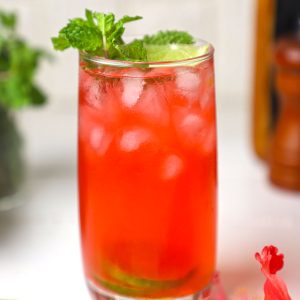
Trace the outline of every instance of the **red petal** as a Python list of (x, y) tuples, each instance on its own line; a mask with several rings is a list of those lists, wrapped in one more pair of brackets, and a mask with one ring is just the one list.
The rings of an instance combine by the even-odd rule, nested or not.
[(289, 296), (287, 288), (283, 280), (276, 275), (277, 271), (283, 268), (283, 258), (284, 258), (283, 254), (278, 254), (278, 249), (273, 246), (265, 246), (262, 251), (261, 254), (257, 253), (255, 254), (255, 258), (259, 261), (261, 265), (261, 269), (263, 273), (266, 277), (266, 281), (264, 285), (265, 300), (291, 300), (291, 297)]
[(276, 254), (278, 253), (278, 249), (274, 246), (270, 245), (272, 246), (268, 246), (264, 247), (261, 254), (257, 253), (255, 254), (255, 258), (261, 263), (263, 272), (267, 272), (269, 274), (274, 274), (281, 269), (282, 269), (283, 265), (283, 261), (284, 257), (283, 254)]
[(287, 288), (283, 280), (277, 276), (276, 275), (272, 275), (275, 277), (271, 280), (267, 279), (264, 285), (265, 299), (266, 300), (291, 300), (291, 297), (289, 296)]

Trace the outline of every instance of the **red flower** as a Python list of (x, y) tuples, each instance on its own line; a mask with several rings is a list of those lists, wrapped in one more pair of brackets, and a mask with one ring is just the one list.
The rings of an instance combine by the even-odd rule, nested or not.
[(283, 267), (283, 261), (284, 257), (283, 254), (278, 254), (278, 249), (271, 245), (272, 246), (267, 246), (263, 248), (261, 254), (257, 253), (255, 255), (256, 260), (260, 262), (261, 266), (262, 273), (266, 276), (266, 280), (264, 286), (265, 300), (291, 300), (291, 297), (289, 296), (287, 288), (283, 280), (276, 275), (277, 271), (281, 270)]

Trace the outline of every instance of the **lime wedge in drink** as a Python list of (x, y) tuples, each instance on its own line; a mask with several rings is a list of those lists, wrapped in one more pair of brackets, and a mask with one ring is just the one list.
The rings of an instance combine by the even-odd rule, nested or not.
[(112, 280), (105, 280), (97, 277), (93, 278), (103, 287), (109, 290), (117, 293), (121, 295), (130, 296), (134, 296), (139, 297), (137, 296), (142, 296), (146, 293), (150, 291), (149, 290), (144, 288), (137, 288), (129, 285), (123, 284), (121, 284)]
[(146, 45), (148, 61), (151, 62), (174, 61), (187, 59), (207, 54), (209, 50), (209, 46), (208, 44), (200, 46), (198, 45), (173, 44), (172, 44), (167, 45)]
[(130, 274), (116, 266), (106, 262), (105, 267), (107, 275), (105, 279), (95, 276), (94, 279), (98, 282), (104, 287), (121, 294), (135, 296), (147, 294), (151, 294), (159, 291), (163, 289), (172, 288), (176, 287), (182, 284), (191, 278), (195, 271), (196, 270), (192, 270), (185, 275), (184, 277), (173, 280), (155, 280), (147, 278), (138, 277)]

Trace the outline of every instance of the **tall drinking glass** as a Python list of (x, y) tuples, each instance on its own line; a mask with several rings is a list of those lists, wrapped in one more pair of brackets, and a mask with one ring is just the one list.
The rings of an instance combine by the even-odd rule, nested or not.
[(177, 298), (188, 296), (206, 299), (215, 269), (216, 227), (216, 186), (217, 182), (215, 105), (213, 47), (204, 41), (198, 41), (198, 46), (205, 50), (203, 55), (180, 61), (146, 63), (117, 61), (94, 57), (84, 53), (80, 53), (79, 98), (79, 181), (82, 248), (86, 280), (94, 299)]

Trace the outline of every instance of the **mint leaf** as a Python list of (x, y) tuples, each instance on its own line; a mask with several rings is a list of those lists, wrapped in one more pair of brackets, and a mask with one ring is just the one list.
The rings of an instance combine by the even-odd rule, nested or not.
[(97, 25), (99, 28), (102, 34), (103, 35), (105, 36), (110, 33), (110, 31), (114, 25), (115, 19), (114, 15), (111, 13), (106, 14), (102, 13), (97, 13), (96, 11), (93, 15), (94, 17), (97, 21)]
[(143, 42), (140, 40), (134, 40), (134, 41), (128, 44), (121, 45), (118, 49), (119, 49), (122, 56), (124, 60), (139, 61), (147, 61), (147, 51), (145, 47)]
[[(114, 15), (111, 13), (108, 14), (100, 13), (95, 12), (93, 15), (96, 20), (96, 25), (100, 31), (100, 35), (102, 38), (102, 48), (105, 57), (109, 57), (110, 54), (113, 50), (113, 43), (111, 39), (111, 32), (114, 27), (114, 23), (115, 19)], [(122, 33), (119, 35), (122, 35), (123, 31)]]
[(58, 37), (52, 38), (53, 45), (56, 50), (64, 50), (70, 47), (76, 48), (80, 50), (89, 51), (93, 52), (102, 47), (102, 41), (99, 39), (100, 33), (98, 29), (95, 26), (91, 25), (90, 21), (77, 18), (69, 21), (69, 22), (65, 27), (60, 30)]
[(85, 11), (85, 15), (88, 22), (90, 26), (94, 26), (95, 24), (93, 18), (93, 12), (87, 9)]
[(125, 15), (127, 16), (122, 17), (119, 21), (119, 22), (124, 24), (127, 23), (138, 20), (142, 19), (142, 17), (140, 16), (136, 16), (132, 17)]
[(183, 31), (169, 30), (165, 30), (167, 31), (160, 31), (157, 33), (153, 35), (147, 35), (146, 34), (142, 41), (146, 44), (151, 45), (158, 45), (179, 44), (191, 44), (195, 43), (195, 41), (193, 37), (188, 33)]
[(60, 35), (58, 36), (60, 37), (53, 37), (52, 40), (53, 45), (56, 50), (58, 50), (62, 51), (70, 47), (71, 47), (69, 40), (62, 34)]

